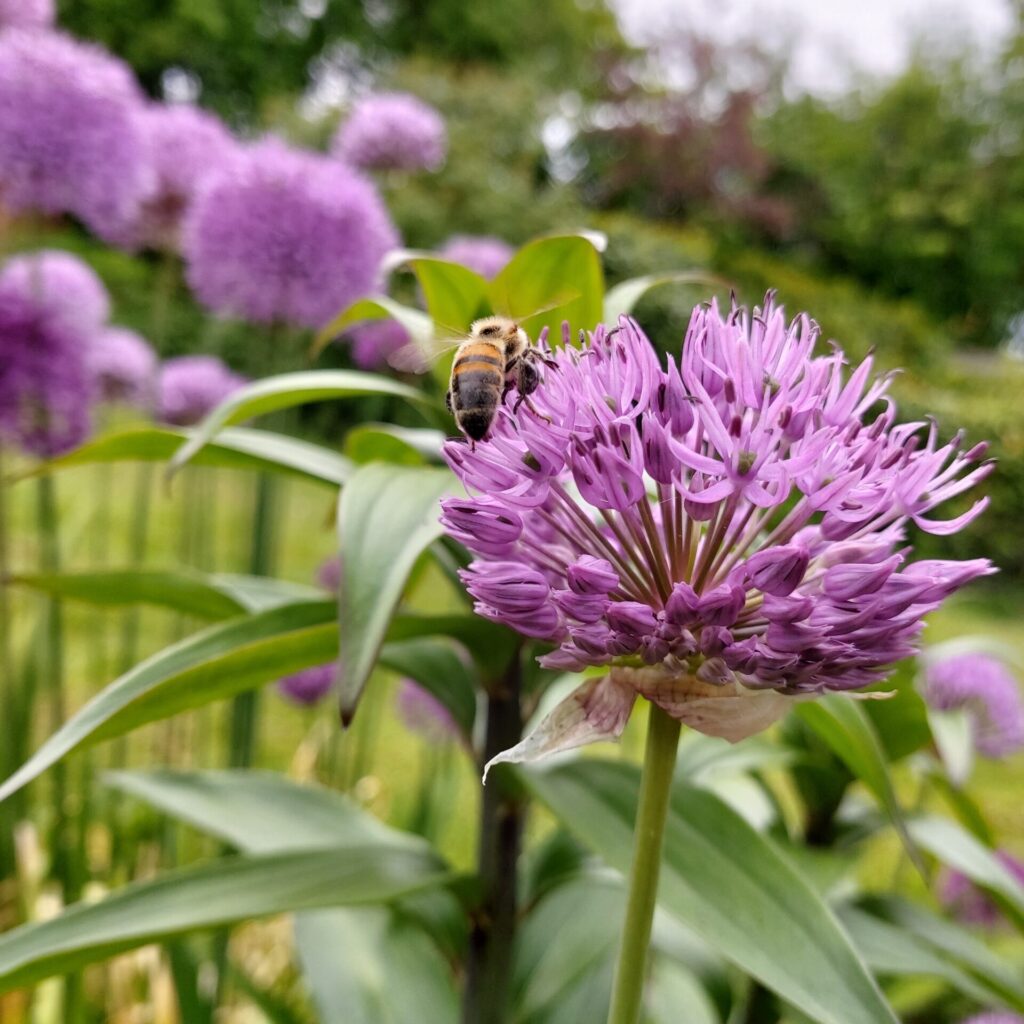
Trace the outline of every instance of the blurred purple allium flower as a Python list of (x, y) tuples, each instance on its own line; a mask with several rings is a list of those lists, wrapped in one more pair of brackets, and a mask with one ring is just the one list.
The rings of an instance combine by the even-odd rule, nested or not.
[[(1003, 920), (1002, 912), (987, 894), (966, 876), (959, 871), (950, 869), (945, 872), (941, 879), (939, 894), (941, 901), (964, 923), (993, 928)], [(1024, 885), (1024, 863), (1005, 851), (997, 851), (995, 856), (1017, 881)]]
[(335, 662), (312, 667), (282, 678), (277, 683), (278, 691), (293, 703), (303, 706), (311, 706), (323, 699), (332, 688), (337, 668)]
[(1004, 757), (1024, 747), (1024, 705), (1017, 682), (1004, 663), (993, 655), (981, 652), (964, 652), (942, 658), (930, 659), (926, 665), (923, 684), (923, 696), (930, 705), (941, 711), (966, 709), (971, 717), (976, 749), (984, 756), (996, 759)]
[(0, 285), (0, 437), (39, 457), (55, 456), (78, 445), (87, 437), (91, 426), (91, 408), (95, 397), (93, 377), (87, 369), (86, 355), (92, 336), (43, 303), (37, 302), (21, 288), (10, 282)]
[(93, 333), (105, 324), (110, 314), (110, 299), (106, 288), (94, 270), (79, 257), (61, 250), (40, 250), (12, 257), (0, 271), (0, 285), (9, 286), (85, 333)]
[(354, 328), (349, 333), (351, 340), (351, 357), (356, 366), (365, 370), (378, 369), (386, 365), (390, 356), (411, 342), (410, 333), (395, 319), (384, 319), (369, 322)]
[(734, 740), (764, 728), (786, 711), (792, 698), (866, 687), (885, 678), (894, 663), (914, 652), (924, 616), (970, 579), (993, 571), (988, 560), (911, 562), (903, 539), (907, 522), (938, 535), (957, 531), (983, 510), (985, 498), (952, 521), (933, 520), (934, 509), (989, 474), (984, 444), (964, 451), (961, 435), (941, 445), (934, 423), (897, 424), (886, 378), (871, 378), (871, 358), (849, 373), (841, 350), (814, 356), (818, 327), (804, 314), (789, 325), (770, 295), (763, 310), (733, 309), (723, 316), (714, 303), (694, 310), (679, 360), (669, 358), (663, 370), (654, 349), (633, 320), (623, 318), (615, 332), (600, 326), (580, 350), (567, 343), (552, 355), (541, 386), (517, 415), (510, 401), (501, 407), (488, 438), (474, 446), (448, 441), (444, 456), (472, 496), (444, 501), (443, 523), (477, 558), (462, 575), (479, 613), (556, 647), (541, 663), (564, 671), (609, 665), (606, 679), (590, 679), (507, 758), (519, 759), (621, 733), (638, 693), (700, 731)]
[(88, 348), (87, 365), (96, 380), (102, 398), (109, 402), (119, 402), (148, 409), (153, 405), (158, 368), (158, 359), (153, 349), (141, 335), (127, 328), (113, 326), (104, 328), (94, 336)]
[(210, 355), (188, 355), (167, 360), (161, 367), (157, 384), (157, 403), (160, 420), (178, 426), (187, 426), (195, 424), (232, 393), (246, 383), (246, 379), (235, 373), (218, 358)]
[(132, 247), (146, 246), (171, 252), (179, 248), (181, 227), (189, 205), (204, 179), (226, 168), (238, 151), (237, 144), (222, 121), (214, 115), (192, 104), (152, 104), (141, 111), (140, 121), (152, 171), (151, 186), (131, 220), (119, 228), (118, 241)]
[(514, 252), (512, 247), (498, 237), (486, 236), (455, 235), (447, 241), (438, 254), (451, 261), (467, 267), (488, 279), (494, 278), (506, 265)]
[(0, 29), (17, 28), (27, 29), (52, 27), (56, 19), (55, 0), (0, 0)]
[(141, 94), (127, 65), (97, 47), (54, 32), (11, 29), (0, 34), (0, 200), (13, 211), (36, 210), (49, 214), (70, 213), (81, 219), (93, 230), (105, 238), (130, 216), (148, 189), (151, 177), (139, 119)]
[(444, 120), (438, 111), (413, 95), (404, 93), (379, 93), (366, 96), (355, 105), (347, 119), (341, 123), (332, 143), (332, 154), (349, 164), (367, 170), (435, 170), (444, 162), (447, 149), (447, 135)]
[(276, 140), (268, 140), (244, 150), (229, 169), (206, 180), (186, 218), (183, 241), (189, 283), (200, 300), (211, 309), (261, 322), (279, 321), (312, 327), (321, 325), (350, 301), (371, 290), (378, 281), (381, 258), (399, 239), (373, 183), (342, 164), (316, 154), (291, 149)]
[(449, 710), (435, 697), (412, 679), (406, 678), (401, 681), (396, 698), (397, 708), (402, 721), (409, 730), (418, 734), (430, 744), (439, 744), (458, 739), (459, 729)]
[(341, 579), (341, 561), (340, 556), (334, 556), (321, 563), (317, 570), (316, 577), (316, 583), (325, 590), (335, 593), (339, 591)]

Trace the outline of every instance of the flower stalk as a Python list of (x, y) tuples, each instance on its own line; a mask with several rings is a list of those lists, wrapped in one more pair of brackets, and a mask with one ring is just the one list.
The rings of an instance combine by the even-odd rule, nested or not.
[(608, 1024), (636, 1024), (640, 1019), (644, 983), (647, 975), (648, 954), (657, 894), (662, 848), (681, 724), (651, 703), (640, 796), (634, 832), (634, 849), (625, 919), (608, 1020)]

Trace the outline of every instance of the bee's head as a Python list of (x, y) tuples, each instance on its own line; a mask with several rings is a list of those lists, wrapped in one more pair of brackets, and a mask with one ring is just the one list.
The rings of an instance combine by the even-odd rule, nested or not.
[(519, 327), (518, 323), (510, 318), (498, 316), (492, 316), (476, 320), (471, 327), (471, 336), (502, 346), (507, 354), (518, 351), (527, 346), (528, 340), (523, 330)]

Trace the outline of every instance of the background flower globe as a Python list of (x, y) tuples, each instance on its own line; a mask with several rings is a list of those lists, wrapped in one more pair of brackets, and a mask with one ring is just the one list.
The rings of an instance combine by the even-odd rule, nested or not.
[(146, 247), (173, 252), (179, 248), (182, 223), (200, 186), (205, 179), (223, 169), (236, 154), (238, 146), (228, 129), (218, 117), (191, 104), (150, 104), (140, 112), (140, 122), (152, 172), (150, 187), (132, 216), (118, 231), (121, 243), (131, 248)]
[(296, 150), (274, 139), (244, 149), (237, 161), (205, 182), (186, 220), (183, 243), (188, 282), (200, 301), (216, 312), (264, 323), (280, 322), (307, 327), (319, 327), (346, 304), (372, 289), (377, 281), (381, 258), (399, 242), (397, 233), (374, 186), (356, 171), (318, 154)]
[(105, 285), (93, 269), (84, 260), (69, 252), (51, 249), (21, 254), (8, 260), (0, 271), (0, 285), (8, 285), (72, 325), (91, 333), (105, 324), (110, 315), (110, 298)]
[(101, 398), (108, 402), (121, 403), (147, 409), (153, 405), (158, 369), (158, 359), (154, 350), (140, 334), (128, 328), (109, 326), (100, 330), (93, 338), (88, 348), (86, 360), (89, 371), (95, 378)]
[(217, 357), (205, 355), (179, 357), (167, 360), (160, 369), (157, 386), (157, 410), (161, 420), (172, 425), (183, 426), (194, 425), (232, 393), (246, 383), (245, 378), (235, 373)]
[(32, 455), (42, 458), (58, 455), (80, 444), (90, 433), (92, 406), (96, 396), (94, 378), (87, 365), (87, 352), (93, 336), (91, 330), (75, 324), (14, 282), (0, 283), (0, 443), (9, 443)]
[(341, 124), (332, 143), (332, 154), (350, 165), (367, 170), (394, 170), (409, 171), (438, 169), (444, 161), (447, 149), (447, 135), (444, 121), (438, 111), (411, 94), (394, 92), (371, 94), (356, 103), (347, 119)]
[(905, 537), (908, 524), (939, 535), (959, 529), (983, 511), (985, 498), (951, 521), (934, 519), (935, 508), (984, 478), (992, 469), (982, 444), (965, 450), (961, 436), (942, 445), (935, 424), (897, 424), (886, 378), (871, 377), (871, 358), (849, 373), (841, 350), (816, 355), (817, 326), (803, 314), (789, 323), (770, 295), (762, 309), (699, 307), (694, 311), (679, 358), (669, 357), (664, 368), (636, 323), (624, 318), (615, 332), (600, 327), (579, 350), (568, 343), (553, 353), (542, 386), (518, 416), (502, 407), (488, 439), (474, 447), (449, 441), (444, 455), (470, 496), (444, 501), (445, 528), (477, 557), (462, 575), (478, 613), (555, 647), (540, 663), (570, 672), (605, 665), (608, 676), (589, 680), (517, 747), (494, 760), (524, 760), (620, 733), (638, 694), (699, 731), (736, 741), (773, 723), (793, 702), (830, 691), (858, 691), (884, 679), (895, 663), (915, 652), (924, 616), (968, 581), (993, 571), (988, 561), (911, 560)]
[(128, 66), (99, 48), (54, 32), (14, 29), (0, 33), (0, 201), (14, 212), (31, 211), (73, 215), (102, 237), (111, 237), (132, 214), (151, 185), (150, 169), (139, 116), (143, 98)]
[(0, 0), (0, 29), (13, 28), (49, 28), (54, 24), (56, 17), (56, 9), (54, 0)]
[(493, 236), (455, 235), (446, 242), (438, 252), (442, 257), (465, 266), (488, 279), (494, 278), (505, 266), (513, 254), (513, 248), (501, 239)]

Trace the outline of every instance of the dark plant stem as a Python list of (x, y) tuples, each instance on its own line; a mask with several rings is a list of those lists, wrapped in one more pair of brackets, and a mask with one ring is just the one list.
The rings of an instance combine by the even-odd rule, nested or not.
[[(20, 682), (15, 677), (12, 637), (13, 618), (9, 601), (8, 580), (10, 575), (7, 488), (4, 479), (3, 449), (0, 445), (0, 720), (8, 724), (8, 728), (14, 729), (20, 718), (22, 696)], [(18, 807), (6, 800), (0, 808), (0, 879), (10, 877), (15, 872), (14, 826), (18, 818)], [(10, 743), (4, 745), (5, 751), (0, 766), (5, 777), (18, 767), (17, 759), (20, 745), (13, 735)]]
[[(510, 773), (499, 766), (490, 776), (482, 795), (478, 855), (478, 872), (480, 895), (471, 926), (462, 1022), (466, 1024), (504, 1024), (508, 1019), (508, 999), (517, 915), (517, 864), (522, 842), (525, 805)], [(503, 676), (488, 688), (486, 731), (481, 767), (494, 756), (519, 742), (523, 729), (521, 699), (522, 676), (521, 651), (517, 653)]]

